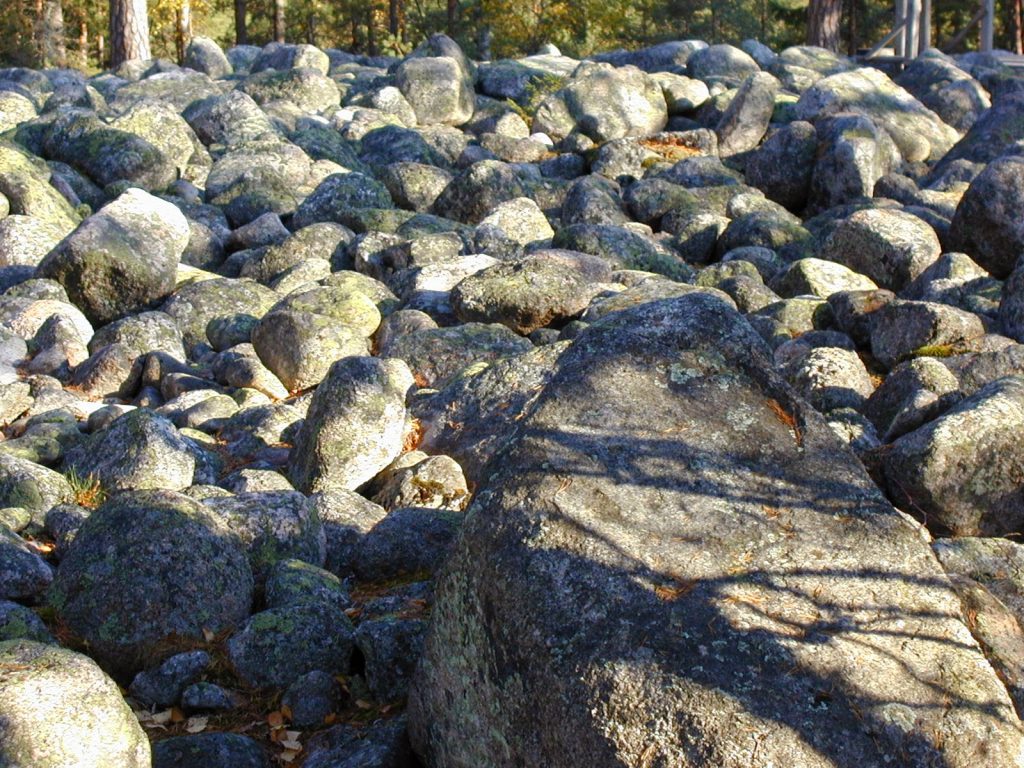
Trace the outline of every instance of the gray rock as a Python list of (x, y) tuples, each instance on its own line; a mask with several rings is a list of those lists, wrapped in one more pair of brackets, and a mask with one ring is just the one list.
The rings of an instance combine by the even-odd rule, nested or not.
[(183, 66), (199, 71), (213, 78), (221, 78), (233, 73), (233, 68), (227, 57), (215, 41), (207, 37), (193, 36), (186, 49)]
[(188, 686), (181, 695), (181, 706), (187, 712), (221, 712), (233, 709), (238, 705), (237, 697), (233, 697), (228, 691), (217, 684), (201, 681)]
[(357, 172), (343, 174), (333, 174), (327, 177), (299, 207), (293, 218), (293, 226), (297, 229), (319, 222), (330, 222), (341, 223), (351, 208), (392, 208), (393, 203), (386, 187), (375, 179)]
[(418, 450), (402, 455), (375, 478), (368, 493), (373, 501), (390, 511), (400, 507), (414, 506), (422, 508), (443, 509), (461, 512), (469, 503), (469, 491), (462, 469), (450, 456), (428, 456)]
[(804, 121), (794, 121), (770, 134), (761, 146), (747, 159), (745, 174), (749, 183), (763, 192), (765, 196), (792, 211), (802, 210), (806, 204), (813, 170), (817, 145), (817, 134), (813, 125)]
[(452, 174), (443, 168), (416, 162), (397, 162), (384, 166), (379, 177), (386, 187), (395, 204), (405, 209), (420, 212), (428, 212), (452, 179)]
[(0, 193), (7, 198), (10, 214), (24, 215), (44, 220), (58, 228), (66, 235), (78, 224), (80, 217), (64, 197), (49, 183), (51, 174), (48, 168), (20, 147), (12, 143), (0, 141), (0, 185)]
[(896, 79), (897, 84), (909, 91), (927, 107), (937, 113), (942, 120), (961, 132), (967, 131), (982, 113), (991, 106), (989, 94), (980, 83), (946, 57), (929, 50), (928, 55), (920, 56), (909, 63)]
[(275, 137), (276, 133), (269, 119), (256, 103), (251, 96), (240, 90), (233, 90), (223, 95), (213, 96), (189, 105), (182, 115), (202, 142), (207, 145), (218, 144), (230, 147), (256, 140)]
[(452, 290), (451, 302), (457, 317), (463, 322), (501, 323), (517, 333), (526, 335), (539, 328), (567, 320), (581, 313), (600, 289), (596, 284), (609, 281), (611, 273), (608, 263), (601, 258), (565, 251), (549, 250), (532, 255), (515, 262), (503, 262), (465, 278)]
[(161, 708), (170, 707), (178, 704), (185, 689), (200, 678), (211, 663), (211, 657), (204, 651), (198, 650), (173, 655), (154, 668), (145, 670), (136, 675), (129, 688), (129, 694), (144, 705)]
[(872, 279), (878, 286), (895, 291), (901, 290), (938, 259), (941, 251), (940, 243), (933, 229), (919, 218), (899, 211), (876, 209), (864, 209), (856, 212), (840, 222), (821, 247), (820, 257), (843, 265)]
[(344, 611), (330, 604), (301, 603), (297, 605), (270, 609), (254, 614), (227, 643), (229, 658), (239, 676), (250, 686), (264, 688), (288, 687), (303, 675), (318, 669), (333, 674), (347, 674), (350, 670), (354, 628)]
[(710, 94), (707, 86), (703, 81), (668, 72), (659, 72), (652, 75), (661, 88), (669, 116), (675, 116), (689, 113), (699, 108), (709, 100)]
[(0, 453), (0, 507), (20, 507), (26, 509), (37, 523), (41, 523), (48, 510), (57, 505), (72, 500), (75, 492), (64, 476), (34, 462), (4, 453)]
[(84, 173), (102, 187), (115, 182), (127, 182), (147, 190), (162, 191), (177, 177), (174, 161), (165, 155), (159, 148), (142, 137), (130, 132), (109, 126), (88, 110), (72, 109), (63, 112), (48, 126), (43, 144), (47, 157), (62, 161)]
[(164, 491), (137, 491), (118, 495), (93, 512), (83, 524), (58, 569), (50, 597), (59, 617), (78, 635), (90, 643), (90, 652), (105, 666), (129, 677), (144, 668), (155, 651), (173, 635), (202, 640), (204, 629), (215, 633), (234, 627), (249, 615), (253, 590), (252, 574), (244, 551), (204, 506), (182, 495)]
[(365, 675), (368, 689), (374, 700), (384, 703), (403, 700), (407, 696), (410, 682), (421, 653), (428, 623), (421, 619), (386, 617), (364, 621), (359, 625), (354, 637), (356, 645), (362, 654), (365, 664)]
[(957, 378), (946, 366), (934, 358), (921, 357), (911, 359), (895, 367), (869, 398), (863, 410), (885, 440), (889, 442), (939, 416), (962, 399)]
[(251, 74), (238, 86), (240, 90), (252, 97), (257, 104), (264, 106), (271, 102), (282, 100), (289, 101), (305, 113), (322, 113), (340, 105), (341, 95), (337, 84), (325, 74), (307, 67), (301, 67), (282, 71), (266, 70)]
[(501, 203), (525, 196), (525, 188), (513, 169), (507, 164), (494, 160), (483, 160), (473, 164), (457, 175), (436, 199), (432, 209), (434, 213), (468, 224), (478, 224)]
[(0, 267), (23, 266), (35, 267), (63, 238), (66, 233), (63, 229), (45, 220), (23, 215), (11, 215), (0, 219)]
[[(265, 601), (268, 608), (284, 607), (305, 602), (330, 604), (345, 610), (351, 606), (351, 599), (345, 586), (335, 574), (302, 560), (294, 559), (280, 559), (272, 566), (267, 577), (265, 592)], [(314, 504), (314, 508), (320, 508), (319, 504)]]
[(172, 317), (181, 331), (186, 350), (192, 351), (199, 345), (208, 344), (207, 328), (212, 320), (242, 314), (260, 318), (281, 298), (271, 290), (251, 280), (235, 280), (223, 278), (216, 278), (187, 284), (178, 289), (162, 306), (161, 310)]
[(322, 526), (313, 506), (303, 495), (294, 490), (242, 493), (234, 496), (207, 499), (202, 503), (241, 546), (248, 556), (256, 586), (263, 586), (271, 570), (278, 561), (296, 559), (318, 567), (324, 563), (326, 541)]
[(315, 494), (311, 498), (325, 531), (327, 546), (327, 555), (324, 567), (332, 573), (344, 577), (350, 575), (353, 552), (360, 538), (371, 530), (387, 514), (383, 508), (353, 491), (334, 490)]
[(365, 730), (359, 730), (350, 725), (338, 725), (310, 740), (307, 746), (307, 757), (304, 768), (404, 768), (415, 763), (416, 758), (411, 751), (406, 733), (406, 719), (403, 714), (389, 719), (378, 720)]
[(94, 333), (89, 341), (89, 352), (94, 353), (111, 344), (122, 344), (137, 357), (152, 352), (162, 352), (177, 360), (185, 360), (185, 351), (181, 332), (173, 318), (164, 312), (147, 311), (128, 316), (104, 326)]
[[(557, 141), (576, 131), (600, 142), (630, 136), (647, 136), (662, 130), (667, 122), (667, 106), (660, 86), (655, 79), (638, 69), (628, 66), (617, 69), (607, 64), (584, 62), (575, 71), (564, 87), (543, 100), (537, 109), (533, 122), (533, 129), (544, 133)], [(619, 104), (630, 104), (630, 110), (616, 109)]]
[(981, 266), (997, 278), (1006, 278), (1010, 274), (1024, 250), (1024, 222), (1019, 214), (1024, 202), (1024, 157), (1006, 156), (993, 161), (985, 169), (971, 184), (960, 201), (950, 226), (950, 244), (957, 250), (965, 252)]
[(189, 240), (188, 222), (176, 207), (139, 189), (131, 188), (85, 221), (39, 264), (36, 275), (61, 282), (75, 306), (79, 307), (94, 324), (102, 325), (149, 306), (169, 295), (174, 289), (177, 264)]
[(314, 46), (307, 44), (286, 44), (275, 42), (269, 42), (263, 47), (250, 65), (249, 71), (254, 73), (269, 70), (285, 70), (299, 68), (309, 68), (317, 71), (324, 75), (328, 74), (330, 60), (327, 54)]
[(911, 355), (941, 355), (959, 351), (980, 339), (985, 333), (984, 325), (976, 315), (945, 305), (936, 303), (895, 300), (883, 307), (873, 319), (871, 334), (871, 350), (876, 359), (889, 368)]
[(709, 84), (718, 84), (728, 87), (737, 87), (749, 76), (758, 72), (760, 68), (748, 54), (735, 46), (724, 44), (719, 44), (706, 47), (693, 53), (687, 60), (686, 74)]
[(212, 362), (211, 370), (216, 380), (223, 385), (236, 388), (251, 388), (273, 399), (282, 400), (288, 397), (289, 391), (276, 376), (262, 364), (252, 344), (239, 344), (218, 354)]
[(620, 186), (613, 181), (598, 176), (587, 175), (574, 182), (567, 191), (561, 210), (561, 221), (564, 226), (583, 223), (620, 225), (630, 221), (620, 194)]
[(164, 739), (153, 746), (153, 768), (197, 768), (202, 765), (206, 768), (269, 768), (272, 764), (265, 754), (261, 745), (253, 739), (245, 735), (233, 733), (210, 733), (191, 734)]
[(65, 455), (64, 469), (82, 478), (94, 478), (106, 492), (151, 489), (182, 490), (196, 483), (209, 482), (213, 479), (212, 458), (200, 447), (179, 433), (170, 420), (147, 409), (141, 408), (129, 412), (118, 418), (107, 427), (89, 436)]
[(434, 575), (443, 563), (453, 543), (462, 520), (462, 515), (448, 511), (414, 507), (404, 507), (392, 511), (359, 540), (353, 551), (352, 569), (358, 579), (365, 581), (386, 581), (400, 577)]
[[(716, 298), (695, 295), (622, 312), (579, 335), (472, 509), (441, 580), (424, 654), (409, 697), (410, 738), (427, 763), (580, 765), (654, 760), (745, 766), (758, 759), (794, 765), (828, 765), (836, 760), (874, 765), (899, 749), (907, 765), (972, 766), (979, 744), (1012, 762), (1021, 740), (1005, 690), (968, 637), (956, 600), (917, 528), (885, 502), (847, 448), (771, 372), (761, 343), (740, 316)], [(651, 716), (672, 723), (696, 717), (702, 722), (700, 757), (673, 725), (652, 737)], [(961, 671), (940, 683), (921, 681), (914, 669), (920, 654)], [(927, 638), (906, 636), (906, 610), (927, 604)], [(990, 715), (958, 701), (978, 685), (1005, 715)], [(886, 648), (870, 677), (859, 663), (866, 635), (875, 649)], [(951, 726), (932, 708), (945, 690), (962, 726)], [(741, 744), (734, 738), (737, 718), (766, 736)], [(596, 733), (614, 724), (614, 738), (593, 738)], [(894, 608), (891, 618), (880, 618), (879, 603)], [(932, 728), (942, 728), (943, 738), (933, 743)], [(865, 573), (874, 595), (863, 595)]]
[(842, 291), (869, 291), (877, 289), (877, 285), (869, 278), (835, 262), (814, 258), (805, 258), (793, 262), (780, 274), (771, 281), (772, 288), (780, 295), (788, 298), (801, 295), (814, 295), (826, 299), (834, 293)]
[(349, 356), (334, 363), (313, 396), (307, 417), (295, 440), (289, 463), (289, 476), (296, 487), (307, 493), (337, 489), (353, 490), (369, 480), (401, 453), (406, 426), (405, 397), (414, 382), (409, 367), (400, 360)]
[(611, 266), (657, 273), (678, 281), (690, 281), (694, 275), (692, 269), (676, 251), (653, 239), (626, 228), (612, 225), (588, 224), (576, 224), (560, 229), (552, 242), (553, 247), (593, 254), (606, 260)]
[(416, 120), (419, 124), (426, 125), (440, 124), (461, 125), (469, 121), (473, 115), (474, 107), (473, 83), (462, 60), (446, 56), (418, 56), (406, 58), (395, 70), (395, 84), (414, 111)]
[(328, 673), (317, 669), (296, 679), (285, 692), (282, 698), (282, 706), (288, 707), (291, 713), (291, 725), (296, 728), (314, 730), (328, 724), (332, 715), (341, 709), (343, 693), (340, 684)]
[(818, 150), (815, 154), (809, 192), (809, 204), (815, 210), (824, 210), (872, 196), (876, 182), (898, 164), (898, 156), (891, 138), (868, 117), (860, 114), (841, 113), (831, 117), (818, 119), (816, 129), (818, 137)]
[(0, 682), (0, 707), (4, 712), (4, 727), (0, 735), (0, 761), (12, 766), (32, 766), (36, 768), (58, 768), (71, 765), (92, 768), (115, 765), (125, 768), (150, 768), (150, 744), (133, 713), (121, 696), (116, 684), (88, 657), (56, 646), (24, 640), (0, 642), (0, 662), (5, 670)]
[(43, 594), (53, 581), (53, 572), (37, 551), (31, 548), (25, 540), (4, 525), (0, 525), (0, 600), (34, 600)]
[(1024, 415), (1024, 377), (1012, 376), (991, 383), (938, 418), (894, 441), (881, 464), (890, 494), (897, 504), (926, 518), (929, 525), (962, 536), (980, 535), (993, 536), (1004, 535), (1020, 528), (1024, 514), (1019, 485), (1013, 479), (1019, 474), (1022, 460), (1016, 435)]
[(927, 178), (930, 183), (940, 183), (943, 178), (955, 172), (958, 165), (962, 166), (963, 162), (987, 164), (1004, 154), (1017, 142), (1024, 139), (1024, 128), (1019, 119), (1020, 111), (1024, 105), (1024, 94), (1011, 94), (996, 101), (992, 107), (981, 114), (964, 137), (934, 166)]
[(819, 115), (847, 111), (865, 115), (888, 133), (896, 143), (905, 161), (940, 160), (960, 138), (955, 129), (947, 125), (934, 113), (877, 69), (866, 67), (828, 76), (819, 80), (802, 94), (794, 109), (798, 119), (813, 120)]
[(780, 86), (776, 78), (766, 72), (758, 72), (750, 76), (742, 83), (716, 127), (720, 156), (725, 157), (748, 151), (757, 147), (769, 126), (775, 105), (775, 99)]

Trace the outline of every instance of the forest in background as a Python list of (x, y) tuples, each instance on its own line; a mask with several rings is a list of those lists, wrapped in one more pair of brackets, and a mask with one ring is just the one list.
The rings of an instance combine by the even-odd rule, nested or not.
[[(192, 34), (210, 36), (226, 48), (239, 42), (260, 45), (274, 39), (373, 55), (405, 55), (432, 32), (445, 31), (477, 59), (513, 57), (531, 53), (544, 43), (554, 43), (566, 54), (578, 57), (618, 48), (636, 48), (668, 40), (694, 38), (716, 43), (755, 38), (777, 50), (808, 41), (808, 0), (459, 0), (148, 0), (149, 34), (152, 56), (179, 61)], [(93, 73), (110, 65), (110, 17), (117, 9), (143, 0), (4, 0), (5, 11), (0, 17), (0, 66), (73, 66)], [(851, 54), (882, 39), (893, 26), (893, 6), (883, 0), (827, 0), (838, 20), (838, 38), (832, 47)], [(978, 10), (977, 0), (937, 0), (933, 6), (934, 42), (940, 48), (967, 24)], [(996, 0), (995, 46), (1019, 52), (1022, 40), (1020, 0)], [(977, 35), (968, 35), (959, 45), (960, 49), (976, 47)]]

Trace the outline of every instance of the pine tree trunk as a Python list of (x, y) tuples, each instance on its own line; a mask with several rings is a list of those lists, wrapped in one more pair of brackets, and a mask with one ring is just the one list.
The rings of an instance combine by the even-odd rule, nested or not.
[(110, 33), (111, 65), (115, 67), (129, 60), (147, 60), (151, 58), (149, 38), (149, 27), (146, 0), (110, 0)]
[(376, 37), (374, 14), (372, 4), (367, 7), (366, 14), (367, 42), (368, 54), (375, 57), (378, 53)]
[(838, 52), (840, 40), (840, 23), (842, 8), (842, 0), (810, 0), (808, 11), (808, 27), (807, 40), (808, 44), (817, 46)]
[(447, 32), (448, 36), (454, 39), (455, 37), (455, 31), (458, 12), (458, 0), (447, 0)]
[(1019, 55), (1024, 53), (1024, 31), (1022, 23), (1022, 0), (1010, 0), (1009, 4), (1010, 21), (1009, 26), (1010, 42), (1010, 46), (1013, 52)]
[(400, 24), (400, 5), (399, 0), (389, 0), (389, 33), (393, 38), (397, 39), (399, 34)]
[(192, 27), (191, 0), (183, 0), (181, 6), (176, 15), (176, 47), (179, 65), (184, 62), (185, 54), (188, 45), (192, 37)]
[(286, 0), (274, 0), (274, 9), (273, 26), (274, 40), (279, 43), (285, 43), (285, 20)]
[(89, 44), (88, 27), (87, 23), (83, 19), (80, 23), (79, 29), (78, 46), (79, 53), (78, 56), (78, 65), (80, 69), (84, 70), (88, 69), (88, 48)]
[(235, 41), (236, 45), (248, 45), (246, 13), (247, 13), (247, 0), (234, 0), (234, 9)]

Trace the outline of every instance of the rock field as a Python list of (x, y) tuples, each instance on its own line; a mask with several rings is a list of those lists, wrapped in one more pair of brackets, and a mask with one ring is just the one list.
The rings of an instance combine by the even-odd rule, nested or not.
[(927, 52), (896, 75), (805, 45), (775, 52), (752, 40), (738, 47), (683, 40), (576, 61), (550, 46), (518, 61), (471, 62), (451, 39), (437, 34), (404, 59), (370, 58), (303, 45), (221, 48), (196, 37), (183, 65), (138, 60), (89, 78), (74, 70), (0, 69), (0, 765), (15, 768), (577, 768), (1024, 768), (1024, 323), (1024, 81), (991, 55)]

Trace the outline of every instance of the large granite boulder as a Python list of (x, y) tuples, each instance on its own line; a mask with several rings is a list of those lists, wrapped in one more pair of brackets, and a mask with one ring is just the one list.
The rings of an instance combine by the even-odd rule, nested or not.
[(1024, 250), (1024, 156), (1007, 155), (992, 162), (973, 181), (961, 199), (950, 226), (950, 239), (953, 247), (966, 253), (980, 265), (998, 278), (1005, 278), (1010, 274)]
[(975, 767), (981, 752), (990, 764), (1013, 765), (1022, 752), (1022, 730), (1007, 693), (961, 619), (959, 603), (917, 526), (889, 505), (849, 450), (771, 369), (765, 345), (740, 316), (719, 298), (696, 293), (613, 314), (578, 335), (508, 449), (492, 463), (490, 480), (478, 494), (439, 582), (425, 653), (410, 693), (410, 734), (414, 747), (429, 765), (680, 765), (734, 768), (772, 764), (804, 768), (885, 765), (897, 754), (903, 766)]
[(73, 303), (80, 308), (94, 325), (104, 325), (135, 311), (144, 309), (166, 297), (173, 291), (179, 260), (189, 241), (189, 225), (184, 215), (172, 204), (137, 188), (130, 188), (83, 223), (42, 260), (36, 271), (36, 276), (54, 279), (63, 285)]

